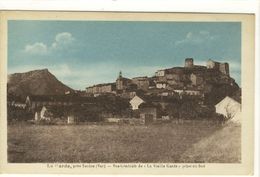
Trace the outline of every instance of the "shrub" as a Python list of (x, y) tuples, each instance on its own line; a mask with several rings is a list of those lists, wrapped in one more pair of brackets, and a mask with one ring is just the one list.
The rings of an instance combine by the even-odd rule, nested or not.
[(13, 106), (8, 106), (7, 111), (7, 120), (10, 121), (14, 120), (21, 121), (25, 121), (29, 120), (33, 118), (33, 113), (21, 108), (11, 107)]
[(197, 104), (196, 104), (193, 102), (184, 102), (180, 107), (179, 113), (179, 117), (181, 118), (188, 119), (197, 119), (198, 117)]

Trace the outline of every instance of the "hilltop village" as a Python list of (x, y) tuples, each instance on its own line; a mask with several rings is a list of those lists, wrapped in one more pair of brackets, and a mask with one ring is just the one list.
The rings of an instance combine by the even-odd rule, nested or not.
[[(54, 121), (71, 123), (80, 122), (96, 121), (119, 122), (134, 122), (149, 123), (159, 121), (168, 121), (188, 119), (216, 119), (221, 120), (233, 118), (240, 113), (241, 91), (234, 79), (230, 77), (229, 68), (229, 64), (217, 62), (210, 59), (206, 62), (205, 66), (195, 64), (193, 58), (186, 58), (184, 62), (184, 66), (181, 66), (158, 70), (152, 77), (144, 76), (129, 78), (124, 77), (121, 71), (114, 83), (104, 83), (87, 87), (85, 91), (83, 92), (69, 90), (65, 91), (63, 95), (27, 95), (23, 98), (18, 98), (13, 95), (8, 95), (8, 116), (10, 120), (14, 117), (19, 117), (13, 108), (25, 110), (26, 116), (31, 118), (35, 121), (55, 122)], [(232, 110), (232, 115), (227, 108), (228, 105), (233, 105)]]
[(186, 58), (184, 67), (175, 67), (156, 71), (155, 76), (151, 77), (144, 76), (140, 77), (136, 77), (131, 79), (123, 77), (121, 70), (118, 77), (114, 83), (100, 84), (85, 88), (87, 95), (92, 96), (97, 96), (107, 94), (115, 94), (125, 98), (133, 98), (137, 93), (141, 91), (147, 94), (161, 95), (165, 96), (172, 95), (176, 93), (180, 94), (195, 95), (203, 95), (211, 92), (214, 84), (225, 84), (232, 85), (236, 84), (234, 80), (229, 75), (229, 63), (220, 63), (212, 60), (208, 60), (206, 66), (196, 65), (195, 66), (193, 58)]

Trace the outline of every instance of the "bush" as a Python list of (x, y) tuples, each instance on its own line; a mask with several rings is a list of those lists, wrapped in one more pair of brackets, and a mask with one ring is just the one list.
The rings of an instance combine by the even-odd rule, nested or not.
[(169, 115), (169, 116), (174, 118), (178, 118), (180, 117), (179, 114), (180, 109), (179, 111), (181, 105), (179, 103), (175, 102), (176, 103), (169, 103), (166, 107), (164, 116), (165, 115)]
[(34, 117), (33, 113), (21, 108), (11, 107), (13, 106), (8, 106), (7, 111), (7, 120), (10, 121), (14, 120), (21, 121), (25, 121), (33, 119), (33, 115)]
[(188, 119), (197, 119), (199, 116), (197, 108), (198, 105), (193, 102), (184, 102), (180, 107), (179, 114), (179, 118)]
[(221, 124), (224, 124), (226, 121), (227, 120), (224, 115), (218, 113), (214, 113), (212, 117), (212, 119)]
[(198, 117), (202, 119), (206, 119), (205, 118), (207, 119), (213, 116), (214, 116), (215, 112), (215, 107), (211, 106), (198, 106), (197, 109)]
[(100, 107), (96, 106), (98, 105), (92, 104), (94, 105), (75, 105), (72, 107), (68, 113), (69, 114), (71, 114), (77, 117), (79, 122), (88, 122), (86, 121), (94, 122), (98, 122), (103, 120), (101, 113)]

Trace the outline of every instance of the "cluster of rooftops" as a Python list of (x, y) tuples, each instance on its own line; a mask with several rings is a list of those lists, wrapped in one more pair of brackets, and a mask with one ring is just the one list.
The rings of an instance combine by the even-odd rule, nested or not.
[(202, 89), (206, 81), (211, 79), (213, 81), (218, 82), (235, 82), (229, 76), (229, 64), (217, 62), (210, 59), (206, 62), (206, 66), (199, 65), (195, 65), (193, 58), (186, 58), (185, 61), (184, 67), (175, 67), (157, 70), (154, 76), (150, 77), (145, 76), (135, 77), (131, 79), (122, 76), (121, 70), (118, 77), (114, 83), (104, 83), (91, 86), (86, 88), (86, 93), (89, 94), (95, 95), (107, 93), (122, 94), (120, 93), (125, 92), (134, 91), (140, 89), (144, 91), (149, 92), (155, 89), (164, 89), (177, 90), (177, 92), (181, 92), (178, 90), (188, 90), (197, 91)]

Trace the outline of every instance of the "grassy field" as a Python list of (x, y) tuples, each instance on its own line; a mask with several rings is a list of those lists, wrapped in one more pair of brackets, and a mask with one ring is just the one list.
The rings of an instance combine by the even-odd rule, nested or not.
[(241, 126), (239, 126), (235, 124), (229, 124), (208, 137), (204, 138), (200, 141), (187, 150), (182, 154), (181, 158), (183, 161), (194, 162), (198, 159), (203, 162), (214, 163), (214, 162), (223, 163), (231, 163), (229, 162), (237, 163), (241, 162)]
[[(240, 161), (240, 127), (235, 126), (222, 127), (196, 123), (198, 124), (182, 124), (184, 125), (169, 124), (142, 126), (120, 125), (83, 125), (61, 126), (33, 125), (22, 124), (8, 125), (8, 162), (24, 162), (28, 163), (43, 162), (66, 162), (70, 163), (75, 162), (123, 162), (127, 163), (131, 162), (156, 163), (162, 162), (166, 163), (193, 162), (220, 162), (235, 163)], [(224, 142), (224, 147), (221, 146)]]

